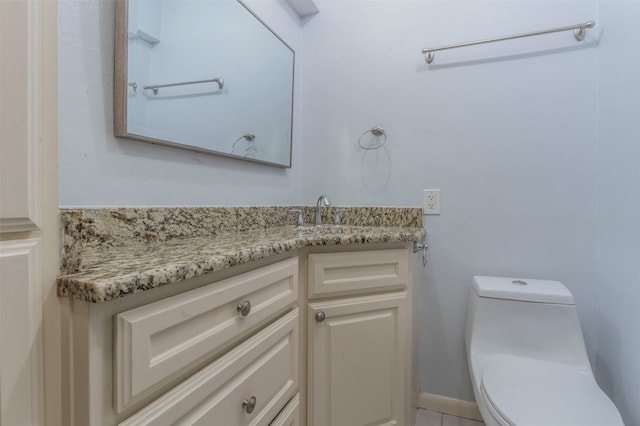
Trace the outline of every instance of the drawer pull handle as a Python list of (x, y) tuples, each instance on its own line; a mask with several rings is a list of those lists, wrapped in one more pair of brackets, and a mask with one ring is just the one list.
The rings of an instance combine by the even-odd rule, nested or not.
[(315, 314), (315, 318), (316, 322), (320, 322), (319, 323), (324, 321), (326, 317), (325, 313), (321, 311), (320, 311)]
[(251, 309), (251, 305), (250, 301), (245, 301), (237, 305), (237, 311), (241, 316), (245, 317), (249, 315)]
[(257, 397), (253, 396), (248, 399), (244, 399), (242, 405), (244, 409), (247, 414), (251, 414), (254, 410), (256, 406), (256, 398)]

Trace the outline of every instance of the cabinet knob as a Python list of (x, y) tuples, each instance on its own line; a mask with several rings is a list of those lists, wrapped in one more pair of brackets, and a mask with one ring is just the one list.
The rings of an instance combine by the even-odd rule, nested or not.
[(242, 405), (244, 409), (247, 414), (251, 414), (254, 410), (256, 406), (256, 398), (257, 397), (253, 396), (248, 399), (244, 399)]
[(324, 321), (326, 317), (325, 313), (321, 311), (320, 311), (315, 314), (315, 318), (316, 322), (320, 322), (319, 323)]
[(245, 317), (249, 314), (251, 309), (251, 305), (250, 301), (245, 301), (237, 305), (237, 311), (241, 316)]

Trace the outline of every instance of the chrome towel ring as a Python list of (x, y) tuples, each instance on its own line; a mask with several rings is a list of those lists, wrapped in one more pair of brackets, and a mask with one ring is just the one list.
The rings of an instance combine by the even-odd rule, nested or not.
[(244, 148), (245, 152), (245, 157), (249, 156), (255, 149), (254, 144), (255, 146), (255, 135), (249, 133), (240, 137), (233, 143), (232, 148), (231, 154), (234, 154), (239, 155), (235, 153), (236, 148), (239, 148), (236, 146), (241, 140), (245, 140), (249, 144)]
[[(384, 129), (380, 127), (374, 127), (371, 129), (367, 130), (361, 134), (358, 140), (359, 146), (363, 149), (368, 150), (372, 150), (377, 149), (381, 147), (386, 143), (387, 139), (387, 135)], [(363, 145), (362, 139), (367, 133), (371, 133), (374, 137), (378, 137), (383, 136), (382, 142), (374, 145)]]

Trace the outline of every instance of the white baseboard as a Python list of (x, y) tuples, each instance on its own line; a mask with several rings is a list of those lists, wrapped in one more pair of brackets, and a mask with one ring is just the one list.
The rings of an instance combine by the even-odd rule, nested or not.
[(418, 408), (426, 409), (459, 417), (467, 418), (472, 420), (483, 421), (476, 403), (452, 398), (429, 393), (420, 393), (418, 401)]

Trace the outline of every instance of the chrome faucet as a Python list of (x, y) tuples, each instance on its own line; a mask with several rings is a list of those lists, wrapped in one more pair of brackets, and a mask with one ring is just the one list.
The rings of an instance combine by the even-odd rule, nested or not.
[(322, 195), (318, 198), (315, 213), (315, 224), (316, 226), (320, 226), (322, 225), (321, 214), (321, 208), (323, 205), (326, 206), (331, 206), (331, 204), (329, 200), (325, 195)]

